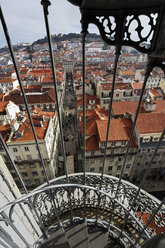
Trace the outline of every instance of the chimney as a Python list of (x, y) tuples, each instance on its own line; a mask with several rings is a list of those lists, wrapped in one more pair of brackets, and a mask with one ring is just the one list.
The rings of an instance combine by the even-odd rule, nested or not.
[(156, 107), (156, 102), (153, 101), (149, 98), (148, 98), (144, 101), (143, 106), (144, 110), (148, 112), (150, 112), (155, 111)]

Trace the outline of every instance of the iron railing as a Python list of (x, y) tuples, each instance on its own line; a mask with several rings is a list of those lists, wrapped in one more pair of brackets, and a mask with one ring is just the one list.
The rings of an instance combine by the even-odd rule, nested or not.
[[(11, 227), (14, 231), (25, 244), (28, 248), (31, 245), (38, 245), (50, 234), (48, 230), (57, 230), (61, 225), (65, 229), (68, 224), (80, 219), (84, 219), (84, 191), (86, 196), (85, 201), (85, 208), (88, 210), (86, 216), (88, 225), (95, 224), (96, 219), (91, 217), (91, 213), (98, 211), (98, 221), (97, 225), (100, 225), (109, 231), (109, 236), (119, 240), (124, 247), (138, 247), (146, 240), (155, 235), (156, 228), (161, 227), (165, 225), (165, 199), (161, 202), (149, 194), (142, 190), (140, 190), (139, 196), (136, 203), (135, 203), (130, 211), (129, 206), (131, 205), (133, 196), (138, 192), (138, 188), (132, 184), (121, 179), (121, 188), (116, 199), (115, 194), (118, 185), (119, 179), (111, 176), (103, 176), (102, 190), (99, 189), (101, 176), (99, 174), (87, 173), (86, 176), (86, 181), (87, 185), (83, 185), (84, 176), (83, 173), (69, 175), (70, 184), (68, 184), (65, 176), (52, 180), (49, 186), (42, 186), (31, 192), (8, 204), (0, 209), (1, 221), (8, 224), (9, 231)], [(41, 229), (43, 234), (38, 240), (35, 244), (28, 244), (16, 223), (13, 214), (15, 210), (20, 204), (28, 204), (29, 208), (33, 211), (35, 218)], [(152, 214), (144, 227), (143, 222), (142, 223), (143, 215), (147, 214)], [(155, 220), (155, 225), (148, 227), (153, 219)], [(119, 225), (119, 223), (124, 223), (120, 220), (125, 220), (124, 224)], [(129, 228), (134, 231), (130, 234)], [(100, 197), (99, 206), (98, 210), (98, 200)], [(72, 215), (70, 210), (72, 203)], [(70, 195), (70, 200), (68, 197), (68, 192)], [(116, 207), (113, 209), (114, 203)], [(110, 217), (112, 213), (114, 217)], [(108, 222), (111, 218), (111, 223)]]

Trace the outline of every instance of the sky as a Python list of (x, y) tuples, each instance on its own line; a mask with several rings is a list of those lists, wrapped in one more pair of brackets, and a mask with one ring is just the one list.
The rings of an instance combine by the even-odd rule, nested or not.
[[(45, 37), (46, 33), (45, 26), (44, 22), (43, 9), (40, 3), (40, 0), (0, 0), (1, 7), (6, 21), (12, 44), (15, 44), (21, 42), (32, 42), (40, 38)], [(49, 17), (50, 30), (51, 34), (66, 33), (72, 33), (70, 32), (81, 33), (81, 27), (80, 20), (81, 18), (79, 8), (71, 4), (66, 0), (51, 0), (51, 5), (49, 8), (49, 14), (48, 19)], [(1, 23), (0, 24), (0, 47), (6, 46), (6, 42)], [(98, 34), (97, 28), (93, 25), (89, 25), (89, 32), (97, 32)]]

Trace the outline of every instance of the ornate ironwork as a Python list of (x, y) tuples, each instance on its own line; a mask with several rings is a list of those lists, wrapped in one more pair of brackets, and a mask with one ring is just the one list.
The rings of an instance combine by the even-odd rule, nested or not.
[[(162, 13), (161, 8), (153, 8), (155, 9), (124, 10), (120, 11), (120, 13), (114, 10), (93, 10), (81, 9), (82, 17), (82, 21), (87, 25), (91, 23), (95, 24), (98, 28), (101, 36), (104, 41), (110, 45), (118, 45), (119, 39), (122, 41), (122, 45), (131, 46), (141, 52), (149, 54), (153, 49), (153, 44), (155, 40), (155, 36), (157, 35), (157, 30), (159, 27), (160, 22), (159, 21), (161, 17)], [(124, 23), (124, 30), (123, 34), (118, 33), (118, 28), (121, 24), (121, 16)], [(119, 38), (120, 34), (121, 35), (120, 39)]]
[[(114, 202), (116, 207), (114, 208), (112, 221), (110, 224), (110, 236), (118, 238), (126, 247), (129, 245), (133, 245), (139, 234), (144, 233), (142, 239), (141, 237), (140, 242), (147, 240), (150, 236), (155, 236), (155, 231), (157, 227), (165, 227), (165, 206), (163, 205), (155, 215), (154, 222), (155, 220), (155, 226), (144, 229), (142, 221), (143, 215), (149, 214), (151, 215), (159, 206), (160, 202), (156, 199), (142, 190), (141, 190), (136, 203), (130, 212), (129, 210), (129, 206), (138, 189), (137, 187), (123, 180), (121, 182), (121, 186), (118, 192), (117, 198), (114, 197), (118, 182), (117, 178), (110, 176), (104, 176), (103, 181), (102, 190), (99, 190), (100, 181), (101, 175), (89, 173), (86, 174), (86, 183), (89, 185), (80, 185), (84, 178), (83, 173), (69, 175), (69, 181), (72, 183), (68, 185), (66, 177), (62, 177), (51, 181), (51, 185), (46, 187), (40, 187), (34, 191), (12, 202), (0, 209), (1, 220), (9, 225), (17, 234), (21, 238), (23, 242), (25, 241), (21, 234), (21, 232), (14, 221), (14, 208), (20, 204), (26, 204), (31, 198), (33, 203), (33, 207), (36, 211), (41, 221), (41, 227), (56, 226), (56, 228), (60, 226), (59, 219), (65, 228), (65, 221), (73, 221), (78, 218), (84, 218), (84, 191), (86, 195), (85, 201), (86, 213), (86, 217), (89, 223), (95, 223), (96, 219), (91, 216), (93, 216), (93, 212), (98, 211), (98, 220), (97, 224), (102, 226), (108, 230), (109, 223), (108, 222), (112, 209), (113, 204)], [(128, 222), (124, 230), (122, 230), (122, 225), (120, 224), (123, 220)], [(73, 215), (73, 220), (70, 211), (70, 204), (72, 205)], [(99, 211), (97, 208), (98, 204), (98, 197), (100, 197)], [(70, 198), (68, 198), (68, 192), (70, 192)], [(57, 217), (56, 210), (59, 212)], [(131, 234), (130, 230), (135, 231)]]

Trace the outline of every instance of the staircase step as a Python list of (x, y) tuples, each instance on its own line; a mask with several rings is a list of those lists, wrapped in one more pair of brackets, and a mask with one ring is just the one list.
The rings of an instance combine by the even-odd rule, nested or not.
[(89, 248), (87, 227), (86, 228), (86, 224), (83, 220), (83, 222), (74, 223), (71, 227), (70, 229), (66, 230), (66, 234), (67, 238), (69, 241), (69, 243), (72, 248)]
[(89, 246), (91, 248), (105, 248), (107, 243), (107, 234), (106, 230), (103, 229), (98, 227), (93, 226), (89, 226), (88, 228), (88, 232)]
[(71, 248), (69, 244), (66, 236), (63, 229), (61, 228), (59, 229), (55, 232), (51, 234), (49, 238), (39, 247), (41, 248)]

